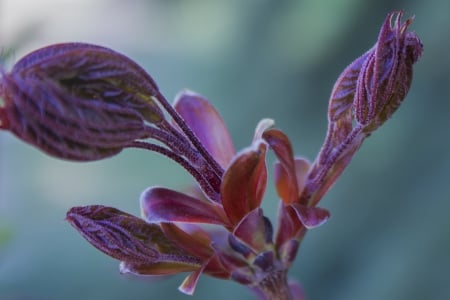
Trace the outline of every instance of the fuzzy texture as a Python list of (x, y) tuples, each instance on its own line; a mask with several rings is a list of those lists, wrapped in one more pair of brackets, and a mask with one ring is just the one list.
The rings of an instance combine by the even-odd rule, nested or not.
[[(384, 22), (375, 45), (346, 68), (336, 81), (329, 100), (328, 117), (328, 131), (323, 145), (314, 163), (295, 155), (290, 139), (268, 119), (262, 120), (257, 126), (250, 146), (236, 153), (228, 131), (219, 114), (205, 98), (190, 91), (182, 91), (177, 97), (173, 106), (168, 103), (153, 80), (141, 67), (125, 56), (107, 48), (88, 44), (72, 43), (53, 45), (34, 51), (17, 62), (10, 72), (1, 71), (0, 92), (0, 128), (11, 132), (24, 141), (57, 158), (79, 161), (89, 161), (107, 158), (129, 147), (141, 148), (160, 153), (177, 162), (194, 177), (196, 184), (188, 194), (159, 187), (150, 187), (141, 194), (142, 219), (113, 208), (97, 205), (70, 208), (66, 219), (92, 245), (106, 254), (121, 261), (120, 271), (144, 275), (160, 275), (191, 272), (179, 287), (183, 293), (193, 294), (201, 274), (232, 280), (250, 287), (262, 299), (305, 299), (302, 290), (297, 284), (287, 283), (287, 273), (295, 258), (301, 242), (307, 231), (325, 223), (331, 214), (325, 209), (316, 206), (344, 170), (366, 137), (390, 118), (404, 100), (412, 81), (412, 67), (422, 54), (422, 45), (416, 34), (407, 31), (412, 19), (401, 22), (402, 11), (390, 13)], [(266, 151), (272, 151), (277, 159), (274, 168), (275, 185), (280, 201), (276, 227), (265, 217), (261, 206), (267, 183)], [(213, 229), (203, 224), (215, 225)]]

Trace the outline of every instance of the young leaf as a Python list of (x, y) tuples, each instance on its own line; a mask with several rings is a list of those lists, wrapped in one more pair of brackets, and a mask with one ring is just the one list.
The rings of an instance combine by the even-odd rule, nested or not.
[(266, 145), (260, 141), (256, 141), (254, 147), (247, 148), (235, 157), (228, 168), (223, 177), (221, 189), (222, 204), (225, 211), (232, 224), (236, 224), (249, 212), (260, 206), (267, 182), (267, 170), (265, 161)]
[(159, 275), (170, 270), (174, 273), (183, 272), (187, 269), (191, 270), (200, 267), (201, 261), (197, 258), (185, 252), (170, 241), (158, 225), (154, 224), (148, 224), (143, 220), (116, 209), (99, 205), (82, 207), (75, 207), (69, 210), (66, 218), (72, 226), (80, 232), (86, 240), (99, 250), (116, 259), (123, 261), (123, 268), (131, 272)]
[(177, 95), (174, 105), (175, 110), (180, 114), (183, 119), (196, 135), (205, 147), (217, 161), (222, 168), (226, 168), (235, 153), (234, 146), (227, 128), (220, 115), (212, 105), (205, 99), (201, 96), (191, 91), (183, 91)]
[(152, 187), (143, 192), (141, 196), (141, 208), (144, 216), (147, 221), (152, 223), (161, 222), (176, 222), (199, 223), (219, 224), (223, 225), (228, 223), (227, 217), (225, 216), (221, 207), (215, 203), (204, 200), (196, 199), (185, 194), (164, 188)]
[(101, 159), (116, 154), (133, 141), (147, 137), (149, 133), (145, 129), (145, 123), (158, 124), (164, 120), (164, 115), (153, 97), (158, 94), (158, 88), (149, 75), (138, 65), (123, 55), (103, 47), (79, 43), (55, 44), (39, 49), (29, 54), (16, 63), (10, 72), (2, 75), (0, 86), (0, 96), (4, 101), (0, 114), (1, 128), (8, 129), (21, 139), (58, 158), (85, 161)]

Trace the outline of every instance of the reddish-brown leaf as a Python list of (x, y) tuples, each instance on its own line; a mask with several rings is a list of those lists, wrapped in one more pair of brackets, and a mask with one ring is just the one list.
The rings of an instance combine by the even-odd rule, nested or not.
[(267, 170), (265, 161), (266, 145), (258, 140), (253, 146), (244, 150), (237, 155), (233, 160), (223, 177), (221, 189), (222, 204), (225, 211), (232, 224), (237, 224), (249, 212), (259, 207), (266, 187), (267, 179)]
[(147, 221), (152, 223), (163, 222), (176, 222), (199, 223), (204, 223), (226, 225), (229, 223), (223, 211), (221, 206), (212, 202), (195, 198), (179, 192), (164, 188), (158, 187), (152, 187), (143, 192), (141, 196), (141, 208), (144, 216)]

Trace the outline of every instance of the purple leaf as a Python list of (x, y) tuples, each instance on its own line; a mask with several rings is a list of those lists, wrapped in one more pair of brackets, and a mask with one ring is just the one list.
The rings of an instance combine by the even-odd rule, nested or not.
[(193, 260), (192, 262), (186, 261), (163, 261), (149, 264), (141, 263), (136, 264), (132, 262), (122, 261), (120, 264), (120, 271), (123, 275), (128, 273), (136, 275), (146, 275), (157, 276), (172, 275), (186, 272), (190, 272), (195, 271), (201, 268), (198, 261)]
[(177, 97), (174, 104), (175, 109), (196, 135), (213, 157), (220, 164), (222, 168), (226, 168), (235, 153), (234, 147), (231, 138), (224, 122), (219, 114), (209, 102), (201, 96), (190, 91), (182, 91)]
[(357, 82), (361, 68), (368, 56), (372, 53), (373, 49), (371, 49), (348, 65), (340, 75), (335, 83), (330, 97), (328, 111), (328, 117), (330, 122), (336, 122), (339, 120), (347, 120), (347, 122), (351, 122), (352, 114), (352, 107), (356, 90)]
[(104, 47), (79, 43), (67, 43), (54, 45), (39, 49), (29, 54), (16, 63), (11, 72), (3, 75), (1, 79), (0, 97), (5, 100), (0, 115), (1, 127), (8, 129), (21, 139), (58, 158), (83, 161), (95, 160), (115, 155), (134, 140), (148, 137), (149, 133), (144, 130), (146, 122), (158, 124), (164, 120), (164, 116), (154, 98), (158, 91), (156, 84), (142, 68), (125, 56)]
[(330, 215), (328, 211), (324, 209), (316, 207), (308, 207), (304, 205), (300, 204), (292, 204), (291, 206), (294, 208), (300, 221), (307, 229), (311, 229), (319, 226), (325, 223), (328, 219)]
[(152, 187), (143, 192), (141, 196), (141, 208), (146, 220), (151, 223), (162, 222), (182, 222), (195, 223), (224, 224), (228, 224), (228, 221), (220, 205), (207, 201), (194, 198), (182, 193), (171, 190), (166, 188)]
[(412, 78), (412, 66), (419, 58), (422, 52), (423, 47), (419, 39), (414, 32), (406, 32), (413, 19), (407, 19), (405, 23), (401, 23), (403, 11), (389, 13), (380, 31), (377, 42), (362, 66), (358, 80), (358, 84), (354, 101), (354, 112), (356, 120), (361, 124), (369, 126), (366, 130), (369, 132), (374, 130), (385, 122), (395, 111), (399, 106), (405, 97), (411, 84)]
[(73, 207), (67, 214), (66, 218), (72, 226), (80, 232), (86, 240), (99, 250), (112, 257), (123, 261), (122, 270), (135, 273), (153, 275), (157, 275), (182, 272), (199, 268), (201, 263), (200, 259), (187, 253), (172, 243), (165, 235), (159, 226), (155, 224), (149, 224), (142, 220), (133, 216), (113, 208), (97, 205), (92, 206), (80, 207)]
[(201, 268), (192, 273), (188, 276), (185, 279), (181, 285), (180, 284), (179, 291), (180, 291), (185, 294), (189, 295), (193, 295), (200, 276), (203, 272), (206, 265), (203, 265)]

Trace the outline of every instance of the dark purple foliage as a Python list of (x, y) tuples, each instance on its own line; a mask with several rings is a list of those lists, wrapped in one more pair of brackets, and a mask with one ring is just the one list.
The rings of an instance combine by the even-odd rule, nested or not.
[[(256, 128), (254, 138), (250, 146), (236, 153), (228, 131), (219, 114), (206, 99), (190, 91), (181, 91), (172, 107), (164, 97), (151, 77), (137, 64), (125, 56), (104, 47), (79, 43), (57, 44), (34, 51), (17, 62), (10, 72), (1, 71), (0, 92), (3, 103), (0, 107), (0, 128), (11, 132), (24, 141), (57, 158), (79, 161), (92, 161), (112, 156), (126, 148), (135, 147), (158, 152), (177, 162), (191, 174), (197, 183), (188, 194), (160, 187), (149, 187), (141, 196), (142, 219), (109, 207), (96, 205), (71, 208), (66, 219), (96, 248), (121, 262), (121, 271), (145, 275), (163, 275), (184, 272), (191, 272), (180, 287), (181, 291), (192, 295), (201, 273), (219, 278), (232, 280), (248, 286), (264, 299), (304, 299), (299, 285), (287, 283), (287, 273), (296, 256), (301, 241), (308, 230), (321, 225), (329, 218), (329, 211), (316, 206), (349, 163), (364, 140), (393, 114), (405, 98), (412, 81), (412, 67), (422, 54), (422, 45), (415, 33), (407, 31), (412, 19), (401, 22), (402, 11), (389, 14), (382, 26), (375, 45), (349, 65), (338, 78), (330, 97), (328, 113), (328, 131), (322, 148), (314, 162), (295, 156), (290, 140), (281, 130), (273, 128), (274, 121), (263, 119)], [(267, 184), (266, 152), (272, 150), (277, 159), (274, 166), (275, 185), (280, 200), (277, 227), (273, 226), (260, 207)]]

